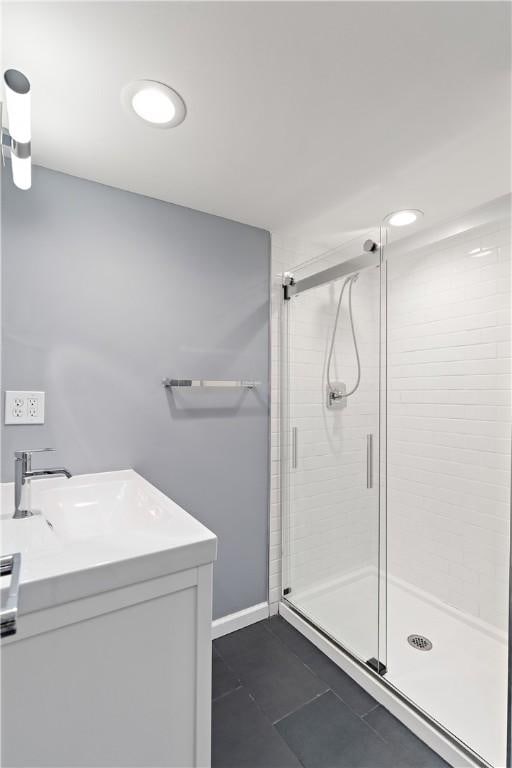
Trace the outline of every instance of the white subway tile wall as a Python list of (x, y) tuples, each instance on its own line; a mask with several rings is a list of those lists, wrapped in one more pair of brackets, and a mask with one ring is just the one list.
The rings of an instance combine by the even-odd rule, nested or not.
[[(388, 262), (388, 566), (391, 573), (428, 592), (448, 604), (505, 630), (507, 621), (510, 511), (511, 343), (510, 230), (486, 228), (418, 252), (407, 254)], [(488, 254), (474, 259), (469, 253), (479, 248)]]

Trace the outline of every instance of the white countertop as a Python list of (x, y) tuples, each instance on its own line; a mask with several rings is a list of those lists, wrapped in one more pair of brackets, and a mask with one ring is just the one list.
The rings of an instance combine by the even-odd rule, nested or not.
[(70, 479), (60, 478), (31, 481), (31, 508), (39, 513), (31, 518), (13, 520), (13, 483), (2, 484), (0, 525), (2, 554), (21, 552), (21, 567), (19, 613), (23, 614), (212, 562), (216, 559), (217, 540), (214, 534), (134, 471), (128, 470), (76, 476)]

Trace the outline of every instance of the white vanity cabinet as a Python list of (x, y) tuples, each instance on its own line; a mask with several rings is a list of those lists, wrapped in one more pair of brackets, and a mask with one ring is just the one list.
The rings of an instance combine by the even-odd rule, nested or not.
[(216, 536), (131, 470), (34, 483), (33, 502), (43, 513), (27, 520), (9, 520), (3, 503), (2, 551), (21, 551), (20, 600), (16, 634), (2, 639), (2, 766), (12, 766), (117, 766), (174, 766), (178, 768), (210, 765), (212, 562), (216, 556)]

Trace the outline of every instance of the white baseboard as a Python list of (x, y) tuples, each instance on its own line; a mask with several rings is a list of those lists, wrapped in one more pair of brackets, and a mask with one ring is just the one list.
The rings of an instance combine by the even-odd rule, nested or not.
[(475, 768), (478, 764), (446, 738), (425, 719), (418, 714), (387, 687), (382, 684), (373, 676), (353, 661), (335, 645), (292, 610), (285, 603), (280, 603), (279, 610), (280, 615), (284, 618), (324, 653), (381, 704), (446, 761), (457, 768)]
[(232, 632), (269, 617), (269, 606), (267, 601), (259, 604), (252, 606), (235, 613), (217, 619), (212, 622), (212, 640)]

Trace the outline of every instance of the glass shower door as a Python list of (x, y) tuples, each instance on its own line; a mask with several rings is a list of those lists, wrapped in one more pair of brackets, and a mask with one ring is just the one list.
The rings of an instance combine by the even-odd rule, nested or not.
[[(283, 347), (285, 352), (283, 390), (286, 395), (283, 424), (284, 461), (286, 467), (283, 592), (288, 603), (330, 637), (360, 659), (374, 666), (385, 664), (384, 622), (385, 610), (385, 589), (380, 520), (380, 441), (381, 291), (380, 266), (360, 270), (352, 285), (350, 274), (297, 293), (285, 302)], [(343, 299), (339, 306), (340, 292), (347, 279)], [(353, 333), (351, 328), (350, 303), (352, 311)]]

